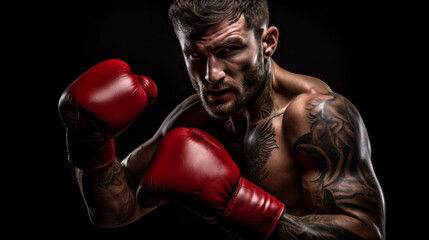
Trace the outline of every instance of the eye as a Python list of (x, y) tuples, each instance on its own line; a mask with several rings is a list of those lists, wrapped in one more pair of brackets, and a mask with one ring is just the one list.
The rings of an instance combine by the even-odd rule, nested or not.
[(237, 45), (230, 45), (222, 49), (218, 52), (219, 55), (223, 56), (227, 55), (226, 56), (234, 54), (237, 50), (241, 49), (241, 47)]
[(202, 57), (202, 54), (197, 52), (193, 52), (192, 54), (191, 52), (191, 55), (193, 58), (197, 58)]
[(203, 54), (197, 51), (191, 50), (190, 51), (186, 51), (185, 55), (189, 58), (194, 58), (192, 59), (199, 58), (203, 57)]

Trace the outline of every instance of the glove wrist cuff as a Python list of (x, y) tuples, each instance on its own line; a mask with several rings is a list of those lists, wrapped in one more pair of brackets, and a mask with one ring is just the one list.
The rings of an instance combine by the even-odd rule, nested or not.
[(100, 139), (88, 138), (79, 138), (73, 137), (67, 134), (67, 142), (68, 160), (73, 166), (83, 170), (94, 170), (102, 168), (108, 166), (114, 160), (115, 154), (115, 146), (113, 138), (108, 138), (104, 137)]
[(282, 215), (285, 211), (285, 205), (273, 196), (266, 192), (244, 178), (240, 178), (238, 186), (234, 194), (224, 212), (224, 219), (235, 222), (241, 226), (255, 230), (260, 234), (263, 239), (267, 239), (275, 228)]

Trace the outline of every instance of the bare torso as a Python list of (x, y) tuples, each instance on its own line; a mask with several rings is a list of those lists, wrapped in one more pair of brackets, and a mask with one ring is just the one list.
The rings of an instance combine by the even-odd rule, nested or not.
[(302, 95), (320, 95), (328, 93), (330, 89), (327, 85), (318, 79), (311, 77), (292, 73), (282, 69), (272, 61), (274, 77), (272, 83), (273, 94), (271, 96), (273, 104), (271, 111), (265, 115), (261, 114), (259, 119), (251, 123), (246, 118), (239, 114), (226, 118), (211, 118), (205, 111), (197, 95), (192, 96), (179, 108), (178, 113), (172, 114), (171, 122), (164, 123), (161, 132), (180, 126), (196, 127), (207, 131), (223, 144), (239, 167), (243, 176), (282, 201), (290, 213), (303, 214), (307, 212), (302, 185), (302, 164), (293, 157), (291, 148), (286, 144), (287, 134), (285, 124), (291, 124), (285, 116), (288, 110), (289, 104), (297, 99), (307, 99), (306, 97), (296, 98)]
[[(136, 200), (136, 190), (143, 175), (150, 164), (153, 154), (165, 134), (176, 127), (188, 127), (202, 129), (214, 136), (228, 151), (241, 170), (240, 174), (283, 202), (287, 209), (277, 227), (277, 237), (289, 238), (293, 235), (297, 240), (304, 234), (329, 239), (344, 239), (351, 235), (353, 239), (382, 239), (384, 235), (384, 200), (371, 164), (371, 150), (365, 127), (357, 110), (346, 98), (332, 92), (326, 84), (316, 78), (292, 73), (282, 69), (272, 61), (272, 77), (267, 91), (254, 101), (255, 105), (247, 106), (245, 111), (240, 111), (228, 117), (214, 118), (208, 114), (202, 104), (198, 95), (193, 95), (180, 104), (166, 119), (153, 137), (136, 149), (121, 162), (115, 160), (111, 167), (92, 173), (82, 174), (78, 172), (79, 178), (89, 193), (94, 192), (98, 193), (89, 204), (92, 221), (101, 226), (117, 226), (133, 222), (154, 209), (140, 207)], [(111, 199), (112, 193), (116, 196), (122, 196), (111, 202), (104, 199)], [(109, 208), (107, 212), (103, 204)]]
[[(301, 164), (291, 156), (290, 151), (284, 141), (283, 124), (283, 119), (284, 113), (281, 112), (264, 119), (257, 125), (246, 128), (246, 130), (233, 137), (225, 138), (225, 132), (232, 131), (226, 127), (217, 129), (212, 133), (225, 146), (239, 167), (242, 176), (251, 181), (280, 200), (285, 203), (289, 212), (300, 212), (305, 210), (305, 206), (302, 192), (301, 175)], [(219, 124), (225, 126), (230, 124)]]

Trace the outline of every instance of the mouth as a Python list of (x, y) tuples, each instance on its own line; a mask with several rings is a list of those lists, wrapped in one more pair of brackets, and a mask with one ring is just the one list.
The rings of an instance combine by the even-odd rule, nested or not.
[(233, 94), (233, 90), (228, 88), (224, 89), (213, 89), (207, 90), (205, 91), (205, 95), (207, 96), (209, 100), (214, 101), (225, 100)]

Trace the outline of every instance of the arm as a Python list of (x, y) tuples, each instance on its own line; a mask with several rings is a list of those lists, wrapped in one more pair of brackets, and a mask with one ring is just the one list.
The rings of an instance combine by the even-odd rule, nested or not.
[(139, 205), (136, 200), (136, 193), (140, 180), (150, 164), (153, 155), (164, 136), (172, 129), (182, 126), (189, 126), (202, 127), (208, 119), (208, 115), (204, 111), (199, 101), (198, 97), (195, 95), (190, 97), (183, 102), (170, 113), (161, 125), (159, 129), (151, 139), (141, 145), (133, 151), (120, 163), (116, 158), (111, 166), (93, 171), (85, 171), (77, 168), (77, 180), (86, 204), (88, 208), (88, 212), (92, 222), (98, 226), (105, 227), (115, 227), (128, 224), (137, 220), (155, 208), (155, 207), (144, 208)]
[(66, 142), (69, 162), (76, 167), (77, 179), (91, 219), (94, 224), (105, 227), (111, 227), (129, 223), (149, 210), (139, 208), (135, 200), (135, 186), (126, 169), (115, 157), (115, 149), (114, 138), (124, 131), (156, 97), (157, 93), (156, 87), (152, 80), (146, 77), (132, 74), (128, 65), (123, 61), (112, 59), (100, 63), (90, 69), (69, 85), (62, 95), (59, 102), (59, 113), (66, 129)]
[(276, 239), (384, 239), (385, 232), (384, 227), (384, 202), (382, 193), (371, 165), (370, 154), (370, 145), (364, 124), (358, 112), (350, 102), (338, 94), (320, 96), (302, 97), (292, 104), (285, 117), (286, 124), (285, 131), (288, 131), (289, 136), (287, 140), (294, 155), (303, 165), (302, 183), (309, 214), (301, 216), (283, 214), (277, 228)]
[(76, 168), (76, 178), (88, 211), (89, 218), (94, 225), (101, 227), (116, 227), (132, 223), (153, 209), (151, 208), (141, 208), (137, 203), (135, 199), (135, 193), (136, 189), (134, 181), (128, 172), (127, 168), (115, 158), (111, 165), (95, 171), (88, 171)]

